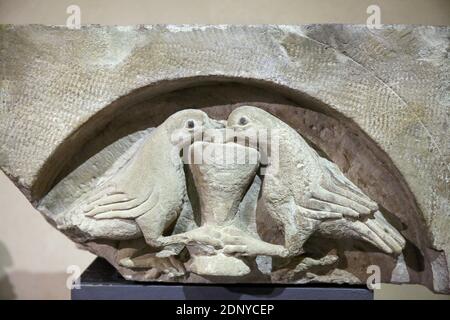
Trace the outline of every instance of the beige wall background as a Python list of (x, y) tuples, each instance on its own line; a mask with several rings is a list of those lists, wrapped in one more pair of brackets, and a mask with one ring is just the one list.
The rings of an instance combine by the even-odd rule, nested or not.
[[(106, 24), (113, 25), (169, 23), (184, 24), (290, 24), (325, 23), (365, 23), (368, 16), (365, 9), (372, 4), (377, 4), (381, 10), (381, 23), (388, 24), (450, 25), (450, 0), (386, 0), (382, 1), (368, 0), (247, 0), (195, 0), (187, 1), (165, 0), (132, 0), (126, 1), (108, 0), (0, 0), (0, 23), (19, 24), (38, 23), (64, 25), (67, 18), (66, 8), (73, 3), (81, 8), (81, 24)], [(70, 293), (66, 286), (66, 281), (70, 274), (66, 272), (69, 266), (76, 265), (83, 271), (95, 257), (91, 254), (78, 249), (71, 241), (48, 224), (7, 177), (0, 171), (0, 299), (70, 299)], [(376, 299), (450, 299), (450, 296), (432, 294), (428, 289), (417, 285), (385, 285), (375, 292)]]
[(444, 0), (183, 0), (48, 0), (0, 0), (0, 22), (18, 24), (36, 23), (49, 24), (64, 24), (67, 18), (66, 7), (72, 4), (77, 4), (81, 9), (82, 24), (150, 24), (161, 23), (192, 24), (292, 24), (323, 23), (365, 23), (367, 19), (366, 8), (372, 4), (380, 5), (382, 24), (407, 24), (448, 25), (450, 21), (450, 0)]

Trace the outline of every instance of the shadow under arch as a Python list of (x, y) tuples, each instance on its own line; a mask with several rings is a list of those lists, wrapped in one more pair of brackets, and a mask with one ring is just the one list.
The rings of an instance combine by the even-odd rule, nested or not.
[[(186, 108), (200, 108), (214, 118), (225, 119), (234, 108), (243, 104), (250, 104), (263, 108), (277, 116), (298, 131), (316, 148), (320, 150), (341, 168), (352, 181), (384, 208), (395, 216), (396, 224), (406, 238), (419, 248), (424, 256), (416, 255), (421, 261), (412, 261), (410, 267), (410, 277), (413, 282), (423, 282), (432, 283), (433, 276), (430, 263), (438, 253), (430, 249), (431, 241), (421, 212), (405, 180), (388, 155), (354, 121), (331, 107), (305, 93), (269, 81), (245, 78), (214, 76), (200, 76), (156, 82), (134, 90), (100, 110), (78, 128), (60, 144), (41, 169), (32, 189), (33, 200), (39, 201), (60, 181), (91, 157), (107, 146), (119, 139), (140, 130), (157, 126), (173, 113)], [(375, 254), (367, 256), (362, 265), (382, 264), (387, 276), (395, 266), (395, 260)], [(347, 259), (360, 258), (350, 253)], [(424, 265), (423, 271), (418, 269), (417, 265)]]
[[(124, 114), (131, 108), (153, 98), (169, 93), (191, 88), (207, 86), (211, 87), (226, 84), (237, 84), (249, 88), (257, 88), (275, 93), (278, 98), (282, 97), (291, 103), (304, 105), (313, 110), (345, 120), (347, 124), (358, 127), (353, 121), (330, 107), (321, 101), (307, 94), (282, 85), (264, 80), (238, 77), (216, 76), (200, 76), (158, 81), (136, 89), (121, 97), (92, 115), (89, 119), (73, 131), (56, 149), (47, 160), (39, 171), (36, 179), (31, 189), (31, 196), (33, 201), (39, 200), (59, 181), (64, 177), (64, 173), (71, 172), (66, 168), (71, 166), (71, 161), (76, 154), (113, 122), (115, 118)], [(166, 112), (159, 110), (164, 117), (156, 117), (150, 124), (154, 126), (158, 125), (173, 112)], [(242, 97), (234, 100), (236, 102), (243, 101), (249, 96), (249, 92), (241, 91)], [(278, 100), (265, 97), (267, 101), (273, 102)], [(187, 104), (186, 108), (200, 107)], [(273, 96), (270, 92), (267, 96)], [(215, 103), (211, 99), (211, 104)]]

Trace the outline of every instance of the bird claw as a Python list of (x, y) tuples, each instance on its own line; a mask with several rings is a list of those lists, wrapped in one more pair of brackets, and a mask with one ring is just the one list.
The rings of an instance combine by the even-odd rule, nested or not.
[(291, 271), (295, 274), (300, 273), (304, 273), (310, 270), (315, 267), (321, 267), (328, 266), (332, 265), (337, 262), (338, 258), (338, 256), (332, 255), (326, 255), (326, 256), (319, 259), (314, 259), (309, 257), (305, 257), (295, 268), (295, 269)]
[(128, 257), (124, 258), (119, 261), (119, 265), (126, 268), (135, 269), (151, 269), (146, 273), (146, 278), (150, 279), (154, 279), (158, 278), (162, 274), (166, 274), (170, 277), (176, 277), (184, 275), (185, 271), (183, 265), (171, 256), (165, 257), (159, 257), (155, 255), (144, 255), (142, 256), (132, 257)]
[(177, 256), (185, 247), (184, 245), (176, 244), (174, 245), (170, 245), (165, 247), (155, 255), (158, 257), (161, 258), (166, 258), (174, 256)]

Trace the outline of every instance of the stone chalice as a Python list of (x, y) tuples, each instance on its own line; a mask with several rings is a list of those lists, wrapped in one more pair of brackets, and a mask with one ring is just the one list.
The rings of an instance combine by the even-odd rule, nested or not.
[(201, 223), (199, 227), (187, 232), (165, 237), (161, 240), (164, 245), (181, 244), (187, 245), (191, 258), (188, 265), (190, 271), (200, 275), (217, 276), (242, 276), (250, 273), (250, 267), (239, 257), (264, 255), (269, 256), (287, 256), (287, 250), (282, 246), (269, 243), (263, 241), (243, 228), (238, 214), (239, 206), (249, 187), (253, 181), (260, 164), (259, 159), (259, 152), (255, 149), (232, 143), (193, 142), (188, 151), (190, 162), (189, 164), (199, 199)]

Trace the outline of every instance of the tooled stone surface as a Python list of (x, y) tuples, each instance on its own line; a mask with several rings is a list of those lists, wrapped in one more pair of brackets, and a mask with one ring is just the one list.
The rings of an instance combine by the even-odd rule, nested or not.
[[(0, 103), (0, 167), (37, 206), (47, 194), (45, 204), (58, 214), (66, 209), (74, 199), (89, 190), (106, 171), (146, 133), (139, 130), (157, 126), (178, 108), (193, 107), (179, 104), (174, 110), (166, 107), (176, 104), (173, 99), (145, 104), (148, 99), (169, 91), (210, 81), (230, 80), (267, 86), (274, 92), (273, 97), (263, 98), (263, 93), (252, 96), (249, 90), (241, 90), (238, 97), (226, 101), (215, 91), (207, 91), (209, 102), (199, 106), (225, 120), (231, 104), (241, 102), (258, 102), (290, 124), (301, 114), (303, 121), (298, 120), (294, 127), (317, 145), (367, 194), (395, 214), (402, 211), (410, 212), (400, 216), (401, 224), (408, 220), (408, 226), (402, 233), (421, 251), (425, 264), (411, 267), (406, 253), (409, 277), (394, 277), (430, 284), (430, 275), (435, 279), (434, 290), (443, 292), (448, 289), (449, 236), (450, 222), (448, 206), (449, 193), (448, 96), (448, 27), (386, 26), (379, 30), (368, 30), (363, 26), (315, 25), (310, 26), (183, 26), (85, 27), (78, 31), (57, 27), (33, 26), (1, 26), (0, 37), (1, 98)], [(116, 251), (117, 243), (84, 242), (83, 246), (101, 248), (105, 254)], [(117, 119), (118, 112), (139, 104), (147, 106), (133, 113), (121, 113), (122, 120)], [(280, 91), (278, 84), (290, 89), (285, 95), (290, 99), (275, 97)], [(197, 101), (194, 89), (184, 95), (184, 101)], [(151, 120), (136, 127), (130, 124), (141, 121), (141, 111)], [(411, 224), (407, 214), (417, 217), (417, 223)], [(365, 135), (375, 143), (376, 147), (366, 143)], [(293, 105), (301, 111), (292, 111), (286, 105)], [(148, 85), (153, 85), (142, 91), (132, 91)], [(363, 271), (352, 270), (361, 279)], [(77, 167), (84, 172), (70, 174)], [(375, 166), (368, 165), (373, 157)], [(188, 80), (166, 81), (195, 77)], [(327, 143), (332, 138), (337, 144)], [(123, 126), (114, 126), (120, 120)]]

